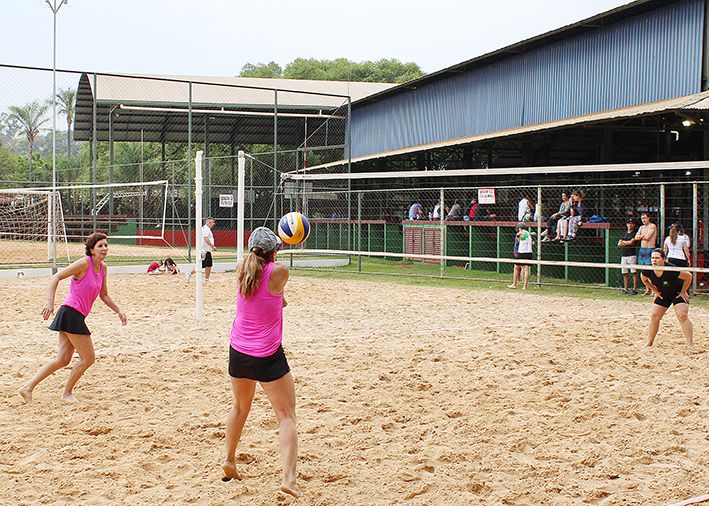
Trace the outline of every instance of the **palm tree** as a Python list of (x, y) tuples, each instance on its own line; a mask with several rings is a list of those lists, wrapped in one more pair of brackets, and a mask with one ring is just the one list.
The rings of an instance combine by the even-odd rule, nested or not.
[(67, 120), (67, 137), (68, 159), (68, 169), (71, 169), (71, 130), (75, 114), (75, 106), (76, 90), (70, 89), (60, 90), (57, 94), (58, 104), (59, 108), (58, 112), (65, 115)]
[(32, 182), (32, 161), (34, 150), (34, 142), (40, 131), (40, 127), (50, 119), (41, 119), (46, 113), (50, 104), (41, 105), (36, 100), (27, 104), (23, 107), (13, 106), (9, 107), (10, 113), (9, 118), (15, 120), (19, 123), (21, 132), (25, 135), (28, 142), (29, 150), (29, 181)]

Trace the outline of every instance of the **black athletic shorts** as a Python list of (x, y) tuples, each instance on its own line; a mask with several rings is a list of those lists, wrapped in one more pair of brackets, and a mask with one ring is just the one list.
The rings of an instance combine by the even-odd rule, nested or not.
[(667, 262), (672, 263), (674, 266), (679, 267), (688, 267), (689, 263), (688, 260), (684, 259), (672, 258), (667, 258)]
[(270, 382), (279, 379), (287, 374), (290, 370), (282, 345), (271, 355), (267, 357), (255, 357), (241, 353), (235, 350), (230, 346), (229, 363), (229, 375), (234, 378), (243, 379), (248, 379), (261, 382)]
[(204, 257), (202, 261), (202, 267), (211, 267), (213, 266), (213, 262), (211, 252), (207, 251), (204, 252)]
[(654, 301), (654, 303), (663, 307), (668, 308), (672, 305), (682, 304), (683, 303), (688, 303), (684, 299), (678, 296), (672, 299), (668, 298), (657, 297)]
[[(533, 254), (534, 253), (531, 252), (527, 253), (518, 253), (517, 257), (515, 257), (519, 260), (532, 260), (533, 258)], [(531, 265), (527, 263), (521, 264), (523, 263), (516, 263), (514, 264), (521, 267), (527, 265)]]
[(53, 321), (49, 327), (50, 330), (59, 331), (63, 331), (71, 334), (84, 335), (91, 335), (90, 331), (85, 323), (85, 318), (83, 314), (70, 306), (63, 305), (58, 309)]

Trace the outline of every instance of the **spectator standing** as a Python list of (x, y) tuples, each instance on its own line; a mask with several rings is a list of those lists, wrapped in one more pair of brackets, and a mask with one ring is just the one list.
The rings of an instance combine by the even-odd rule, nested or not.
[(471, 208), (468, 214), (470, 220), (475, 220), (476, 209), (478, 205), (477, 199), (473, 198), (470, 203), (471, 204)]
[[(519, 222), (516, 228), (515, 244), (516, 248), (515, 256), (520, 260), (533, 260), (533, 246), (534, 242), (526, 224), (523, 222)], [(507, 288), (515, 289), (521, 280), (523, 284), (523, 289), (526, 290), (529, 278), (530, 268), (529, 263), (515, 263), (513, 275), (513, 282)]]
[[(638, 265), (651, 265), (651, 257), (653, 249), (656, 247), (657, 235), (657, 229), (656, 224), (652, 223), (648, 211), (641, 212), (641, 219), (643, 224), (639, 229), (636, 235), (636, 241), (640, 241), (640, 248), (638, 254)], [(651, 294), (651, 291), (648, 287), (643, 294), (643, 296)]]
[(526, 194), (520, 201), (518, 205), (518, 220), (519, 222), (531, 220), (534, 212), (534, 204)]
[[(205, 272), (205, 282), (211, 282), (210, 276), (213, 263), (212, 253), (217, 251), (212, 230), (215, 225), (215, 221), (212, 217), (205, 219), (205, 224), (202, 228), (202, 266)], [(195, 269), (191, 269), (193, 270), (185, 275), (188, 282), (189, 282), (191, 275), (195, 274)]]
[[(631, 218), (627, 222), (627, 232), (623, 233), (617, 245), (621, 248), (621, 264), (626, 265), (633, 265), (637, 264), (637, 249), (635, 245), (636, 239), (635, 223)], [(621, 294), (633, 296), (637, 294), (637, 284), (638, 280), (636, 268), (625, 267), (621, 269), (624, 280), (624, 289)], [(633, 280), (633, 289), (629, 292), (629, 274), (632, 274)]]
[(683, 231), (683, 225), (676, 223), (671, 226), (669, 235), (665, 239), (663, 248), (667, 261), (678, 267), (688, 267), (690, 263), (689, 260), (689, 251), (687, 243), (684, 239), (685, 235), (679, 233)]

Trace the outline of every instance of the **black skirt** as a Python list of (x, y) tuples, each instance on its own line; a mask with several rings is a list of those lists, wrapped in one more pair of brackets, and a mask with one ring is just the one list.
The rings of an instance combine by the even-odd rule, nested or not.
[(57, 331), (63, 331), (67, 333), (81, 335), (91, 335), (90, 331), (85, 323), (85, 318), (83, 314), (70, 306), (62, 305), (58, 310), (53, 321), (49, 327), (50, 330)]

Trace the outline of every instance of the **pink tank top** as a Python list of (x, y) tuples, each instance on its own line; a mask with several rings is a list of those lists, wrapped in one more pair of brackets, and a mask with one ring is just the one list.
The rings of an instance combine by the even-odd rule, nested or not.
[(237, 306), (236, 315), (229, 335), (231, 347), (241, 353), (256, 357), (266, 357), (272, 355), (281, 344), (283, 329), (283, 293), (274, 296), (268, 289), (269, 279), (275, 264), (270, 262), (264, 266), (261, 283), (253, 295), (248, 299), (244, 299), (239, 290), (237, 297)]
[(103, 285), (104, 277), (104, 264), (102, 263), (98, 274), (94, 271), (93, 263), (90, 256), (85, 256), (88, 260), (89, 266), (83, 277), (77, 281), (72, 275), (71, 280), (69, 293), (63, 304), (64, 305), (74, 308), (85, 316), (88, 316), (92, 308), (94, 302), (100, 293)]

